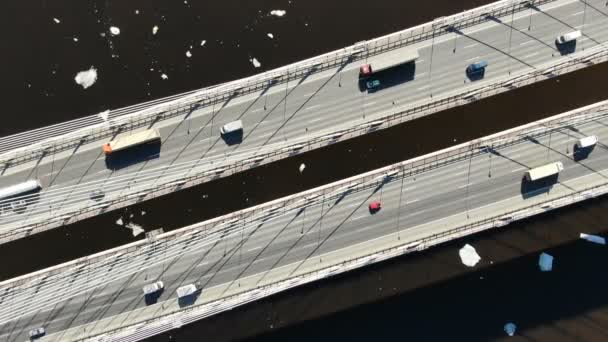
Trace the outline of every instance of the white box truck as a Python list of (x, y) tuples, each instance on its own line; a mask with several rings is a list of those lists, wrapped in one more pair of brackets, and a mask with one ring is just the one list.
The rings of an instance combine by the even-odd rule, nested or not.
[(576, 142), (576, 146), (579, 148), (588, 148), (594, 145), (598, 142), (598, 140), (597, 136), (593, 135), (592, 136), (588, 136), (580, 139)]
[(177, 289), (177, 291), (176, 291), (178, 299), (190, 296), (196, 292), (197, 290), (196, 286), (193, 284), (188, 284)]
[(563, 166), (562, 162), (554, 162), (549, 164), (548, 164), (528, 170), (525, 176), (528, 181), (533, 181), (553, 175), (557, 174), (563, 170)]

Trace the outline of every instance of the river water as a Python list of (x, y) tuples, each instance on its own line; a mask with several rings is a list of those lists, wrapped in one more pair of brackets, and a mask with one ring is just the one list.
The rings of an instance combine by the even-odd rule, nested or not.
[[(482, 1), (436, 0), (421, 2), (399, 0), (351, 1), (290, 0), (156, 1), (9, 0), (0, 5), (4, 39), (2, 97), (4, 108), (1, 136), (242, 77), (486, 3)], [(600, 270), (607, 258), (604, 248), (577, 239), (579, 232), (606, 234), (608, 200), (600, 199), (460, 241), (285, 293), (158, 337), (152, 341), (226, 341), (245, 338), (254, 341), (345, 340), (484, 341), (505, 339), (502, 326), (510, 320), (518, 326), (518, 335), (510, 340), (533, 341), (607, 340), (606, 277)], [(131, 232), (114, 224), (118, 217), (134, 215), (134, 221), (149, 230), (161, 228), (169, 230), (286, 195), (604, 99), (608, 65), (601, 65), (416, 121), (190, 189), (3, 246), (0, 251), (3, 260), (21, 260), (0, 267), (0, 278), (5, 279), (135, 240)], [(461, 265), (457, 251), (465, 242), (474, 245), (483, 259), (472, 271)], [(86, 90), (74, 82), (75, 73), (94, 67), (99, 75), (95, 84)], [(541, 250), (556, 256), (554, 272), (539, 273), (536, 265)], [(276, 8), (287, 12), (281, 17), (269, 14)], [(308, 167), (302, 176), (297, 168), (303, 161)], [(110, 27), (119, 27), (120, 35), (111, 36)], [(260, 69), (253, 66), (253, 57), (261, 63)]]

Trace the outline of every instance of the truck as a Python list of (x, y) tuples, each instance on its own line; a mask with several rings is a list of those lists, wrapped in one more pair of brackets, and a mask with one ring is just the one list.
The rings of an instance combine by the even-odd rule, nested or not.
[(193, 284), (189, 284), (178, 288), (176, 291), (178, 299), (190, 296), (196, 293), (197, 289), (195, 285)]
[(131, 134), (120, 135), (115, 139), (103, 145), (103, 151), (105, 155), (110, 155), (115, 152), (123, 150), (136, 146), (152, 142), (156, 142), (161, 140), (160, 132), (156, 129), (149, 129)]
[(40, 182), (37, 180), (30, 180), (23, 182), (6, 187), (0, 189), (0, 201), (13, 197), (40, 190), (42, 188)]
[(360, 68), (360, 77), (368, 77), (377, 72), (391, 68), (406, 63), (413, 62), (419, 58), (418, 50), (416, 49), (410, 48), (404, 51), (400, 49), (389, 51), (370, 58), (371, 60), (368, 64), (363, 64)]
[(155, 294), (156, 293), (164, 288), (164, 284), (162, 281), (158, 281), (151, 284), (148, 284), (143, 287), (143, 292), (144, 296), (149, 295)]
[(564, 169), (562, 162), (554, 162), (538, 167), (531, 169), (526, 172), (525, 176), (528, 181), (535, 181), (549, 176), (557, 174)]

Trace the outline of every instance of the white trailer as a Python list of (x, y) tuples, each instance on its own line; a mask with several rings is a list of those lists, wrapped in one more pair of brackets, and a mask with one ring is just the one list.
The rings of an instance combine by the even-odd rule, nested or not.
[(526, 173), (526, 179), (529, 181), (533, 181), (553, 175), (557, 174), (563, 170), (563, 166), (562, 162), (555, 162), (548, 164), (528, 170)]
[(368, 76), (374, 73), (403, 64), (417, 60), (419, 56), (417, 49), (410, 48), (405, 50), (399, 49), (386, 52), (369, 58), (368, 63), (361, 66), (360, 69), (360, 74), (363, 76)]
[(193, 284), (189, 284), (178, 288), (176, 291), (178, 299), (179, 298), (183, 298), (191, 295), (195, 293), (197, 290), (196, 286)]
[(103, 145), (103, 150), (106, 155), (110, 155), (114, 152), (126, 149), (135, 146), (159, 140), (161, 139), (160, 132), (156, 129), (148, 129), (148, 130), (137, 132), (137, 133), (121, 135), (115, 139)]
[(598, 142), (598, 140), (597, 136), (593, 135), (592, 136), (588, 136), (580, 139), (577, 141), (576, 146), (579, 148), (586, 148), (590, 147), (594, 145)]
[(42, 188), (40, 182), (37, 180), (29, 180), (24, 182), (13, 185), (0, 189), (0, 200), (4, 200), (4, 199), (20, 195), (28, 192), (37, 191)]

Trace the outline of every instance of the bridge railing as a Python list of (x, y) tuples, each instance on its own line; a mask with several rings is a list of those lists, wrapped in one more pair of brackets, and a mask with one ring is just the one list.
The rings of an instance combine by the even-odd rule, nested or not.
[[(528, 9), (530, 2), (537, 6), (558, 0), (517, 1), (505, 0), (450, 16), (437, 19), (435, 21), (360, 43), (254, 76), (213, 87), (186, 93), (175, 100), (175, 96), (149, 102), (150, 106), (131, 106), (129, 110), (110, 111), (110, 121), (106, 122), (96, 116), (92, 116), (97, 123), (91, 126), (81, 127), (73, 131), (76, 122), (72, 121), (69, 130), (62, 132), (57, 125), (53, 126), (55, 133), (41, 141), (45, 133), (38, 132), (35, 139), (28, 139), (28, 132), (18, 134), (0, 139), (0, 161), (5, 167), (41, 158), (48, 154), (75, 148), (80, 145), (116, 135), (125, 131), (152, 125), (156, 122), (179, 116), (185, 113), (226, 100), (239, 95), (268, 89), (272, 85), (297, 79), (374, 55), (393, 49), (418, 43), (436, 37), (451, 33), (447, 28), (463, 29), (487, 21), (489, 16), (498, 17)], [(91, 120), (89, 116), (85, 121), (90, 125)]]

